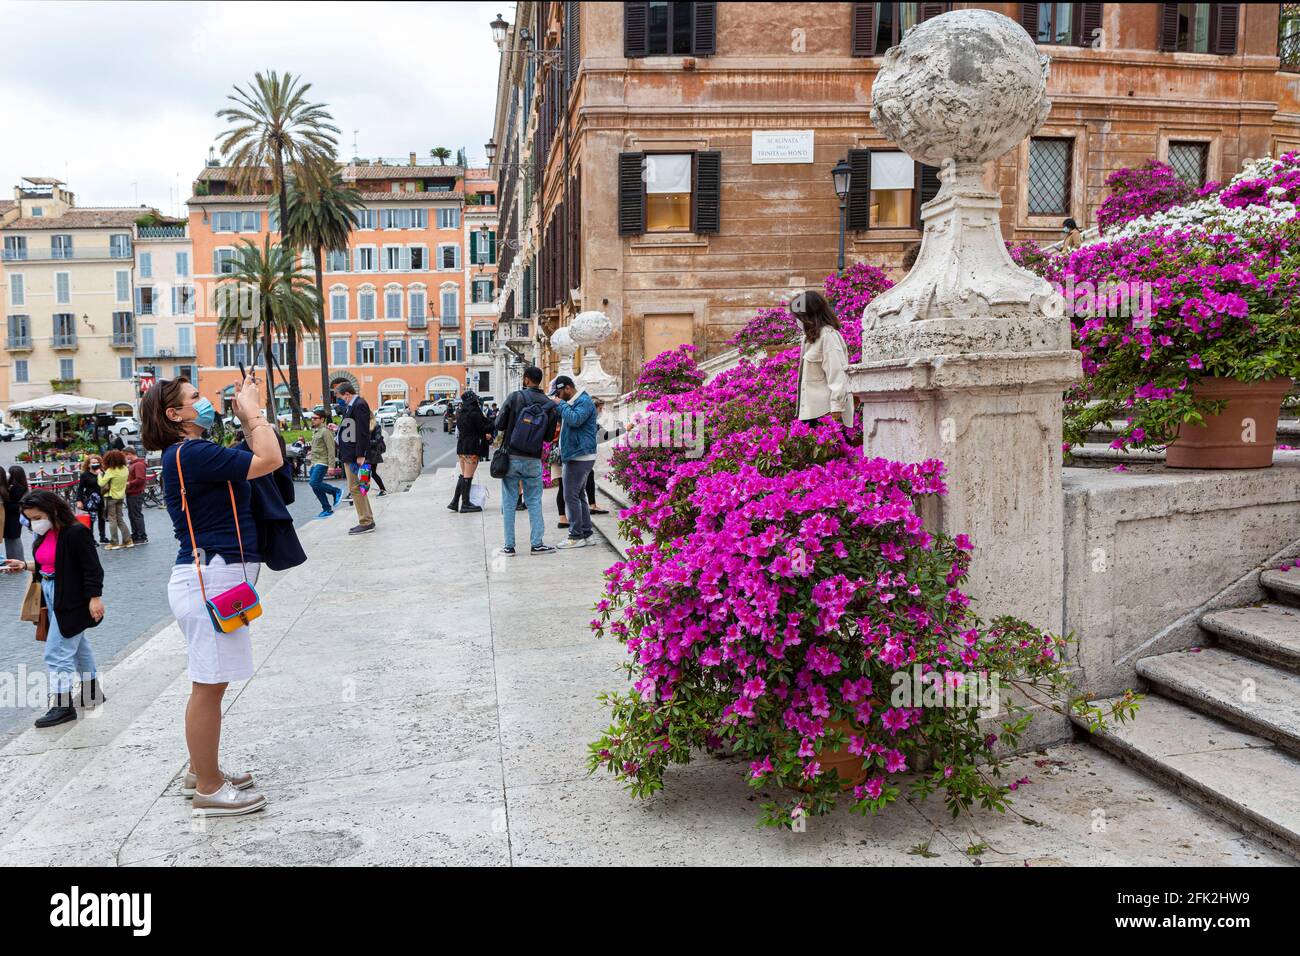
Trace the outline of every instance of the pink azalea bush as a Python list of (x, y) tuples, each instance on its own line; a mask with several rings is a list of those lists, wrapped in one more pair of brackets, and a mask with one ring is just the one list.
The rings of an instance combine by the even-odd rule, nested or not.
[(1104, 180), (1111, 193), (1096, 212), (1097, 223), (1102, 234), (1109, 232), (1116, 226), (1136, 218), (1185, 204), (1195, 196), (1195, 190), (1177, 175), (1168, 164), (1152, 159), (1136, 169), (1125, 168), (1114, 171)]
[[(994, 743), (1014, 744), (1030, 720), (1021, 708), (1007, 708), (996, 725), (981, 722), (978, 706), (923, 707), (894, 699), (895, 675), (915, 669), (953, 685), (994, 673), (1054, 706), (1066, 695), (1065, 641), (1008, 618), (982, 624), (962, 590), (972, 543), (929, 534), (920, 519), (921, 502), (944, 491), (940, 461), (906, 464), (863, 457), (851, 430), (830, 416), (810, 426), (794, 420), (798, 350), (788, 346), (759, 361), (745, 360), (694, 390), (662, 396), (650, 403), (648, 415), (696, 414), (703, 424), (706, 451), (695, 458), (684, 448), (619, 447), (611, 470), (634, 504), (619, 515), (630, 558), (611, 567), (592, 628), (627, 645), (632, 691), (602, 695), (612, 712), (612, 725), (591, 747), (590, 768), (610, 771), (639, 797), (663, 788), (665, 771), (703, 748), (743, 757), (746, 778), (756, 789), (784, 788), (788, 798), (765, 804), (765, 823), (789, 826), (794, 815), (827, 813), (850, 785), (854, 810), (876, 813), (899, 796), (901, 775), (920, 772), (911, 785), (919, 796), (940, 790), (954, 812), (977, 805), (1001, 809), (1016, 782), (1002, 782)], [(847, 752), (862, 771), (860, 784), (823, 767), (830, 755)], [(846, 317), (845, 330), (855, 359), (861, 348), (860, 322)], [(1106, 716), (1075, 701), (1072, 706), (1098, 726)], [(1123, 719), (1133, 706), (1128, 697), (1111, 712)]]
[(661, 353), (644, 365), (636, 383), (633, 397), (640, 400), (651, 400), (668, 395), (688, 392), (702, 384), (705, 377), (696, 364), (694, 345), (684, 344), (675, 349)]

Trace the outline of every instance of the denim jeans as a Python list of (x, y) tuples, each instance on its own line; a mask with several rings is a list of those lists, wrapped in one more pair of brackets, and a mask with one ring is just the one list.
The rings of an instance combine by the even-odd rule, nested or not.
[(93, 652), (84, 632), (69, 637), (61, 633), (54, 610), (55, 581), (52, 575), (48, 579), (43, 576), (41, 582), (48, 614), (49, 625), (44, 650), (44, 661), (49, 671), (50, 693), (71, 693), (74, 683), (74, 674), (85, 680), (98, 676)]
[(570, 522), (569, 537), (576, 539), (590, 537), (593, 533), (589, 503), (585, 494), (588, 476), (592, 474), (595, 460), (571, 460), (563, 463), (563, 481), (567, 514)]
[(542, 465), (540, 459), (524, 458), (511, 454), (509, 471), (502, 481), (502, 510), (506, 548), (515, 548), (515, 526), (516, 504), (521, 493), (529, 514), (531, 547), (537, 547), (543, 544), (545, 530), (541, 504), (542, 492)]
[(328, 471), (328, 466), (324, 464), (317, 464), (312, 466), (309, 477), (309, 486), (320, 502), (324, 511), (332, 511), (333, 501), (339, 490), (335, 486), (323, 481)]

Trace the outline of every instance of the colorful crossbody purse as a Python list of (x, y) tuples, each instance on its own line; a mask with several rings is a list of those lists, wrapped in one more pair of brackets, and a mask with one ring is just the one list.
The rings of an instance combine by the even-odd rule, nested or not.
[(181, 464), (181, 448), (177, 448), (176, 460), (180, 486), (182, 510), (185, 514), (191, 540), (196, 569), (204, 602), (214, 629), (220, 633), (228, 633), (247, 625), (263, 613), (259, 595), (247, 577), (239, 520), (231, 482), (227, 482), (240, 551), (241, 567), (245, 578), (244, 582), (209, 599), (204, 585), (201, 566), (200, 552), (197, 546), (187, 501), (185, 481)]

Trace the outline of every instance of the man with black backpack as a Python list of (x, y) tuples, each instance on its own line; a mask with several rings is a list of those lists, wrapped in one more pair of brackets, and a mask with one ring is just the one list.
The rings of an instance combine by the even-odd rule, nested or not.
[(521, 495), (529, 514), (531, 546), (531, 554), (553, 553), (556, 549), (544, 543), (544, 522), (541, 502), (543, 481), (541, 456), (543, 443), (554, 433), (558, 419), (553, 402), (539, 389), (543, 376), (541, 369), (531, 365), (523, 371), (523, 388), (510, 394), (496, 417), (496, 430), (503, 438), (502, 450), (509, 456), (509, 466), (502, 477), (502, 508), (505, 543), (499, 554), (510, 556), (515, 554), (515, 523), (516, 505)]

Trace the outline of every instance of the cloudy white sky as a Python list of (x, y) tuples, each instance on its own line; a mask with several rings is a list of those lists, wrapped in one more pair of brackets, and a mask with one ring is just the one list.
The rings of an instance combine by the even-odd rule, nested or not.
[(340, 156), (352, 156), (354, 132), (360, 157), (405, 157), (413, 150), (426, 160), (431, 147), (466, 148), (472, 162), (483, 162), (483, 145), (491, 134), (499, 56), (487, 25), (499, 12), (512, 21), (514, 4), (498, 2), (337, 3), (327, 2), (23, 2), (0, 0), (0, 145), (0, 197), (9, 198), (21, 175), (47, 175), (66, 181), (81, 205), (150, 205), (172, 213), (185, 198), (224, 122), (214, 116), (235, 84), (246, 84), (257, 70), (289, 71), (312, 83), (311, 97), (328, 105), (340, 130)]

